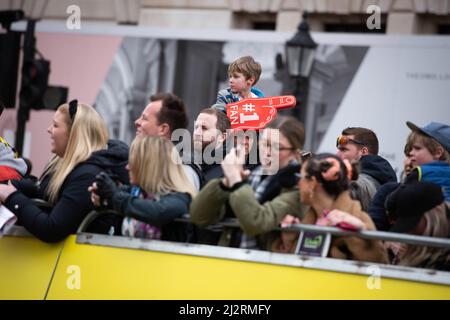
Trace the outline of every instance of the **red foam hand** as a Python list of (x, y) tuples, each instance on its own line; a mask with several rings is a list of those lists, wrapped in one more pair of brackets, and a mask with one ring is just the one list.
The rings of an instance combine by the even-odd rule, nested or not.
[(268, 124), (276, 118), (277, 114), (277, 109), (283, 109), (293, 107), (296, 105), (296, 100), (294, 96), (272, 96), (274, 97), (260, 98), (253, 98), (245, 99), (235, 103), (227, 104), (227, 115), (230, 120), (232, 129), (252, 129), (256, 130), (265, 128)]

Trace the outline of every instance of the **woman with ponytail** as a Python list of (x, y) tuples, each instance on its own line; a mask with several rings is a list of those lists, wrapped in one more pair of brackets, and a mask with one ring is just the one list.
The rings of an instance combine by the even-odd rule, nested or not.
[[(301, 203), (311, 207), (300, 223), (307, 224), (315, 224), (327, 226), (335, 226), (344, 225), (355, 230), (376, 230), (374, 224), (368, 215), (362, 210), (359, 201), (352, 200), (349, 190), (350, 181), (356, 179), (358, 174), (356, 166), (331, 154), (319, 154), (309, 159), (302, 165), (299, 184)], [(387, 263), (387, 253), (380, 241), (363, 239), (356, 237), (343, 237), (333, 236), (328, 256), (334, 258), (383, 263)], [(273, 246), (274, 251), (291, 252), (295, 250), (298, 234), (288, 233), (283, 233), (281, 239)]]

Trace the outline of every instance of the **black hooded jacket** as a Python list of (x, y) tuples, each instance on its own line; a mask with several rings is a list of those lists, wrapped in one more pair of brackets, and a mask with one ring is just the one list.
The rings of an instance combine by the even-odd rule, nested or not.
[(102, 168), (106, 172), (115, 180), (123, 184), (129, 184), (129, 177), (128, 170), (126, 170), (126, 166), (128, 162), (129, 147), (123, 142), (118, 140), (109, 140), (108, 145), (108, 149), (98, 151), (94, 152), (90, 158), (84, 162), (87, 164), (92, 164)]
[(371, 205), (374, 197), (378, 189), (383, 185), (389, 182), (396, 182), (397, 178), (395, 172), (387, 160), (377, 155), (367, 155), (360, 158), (359, 165), (360, 173), (356, 181), (351, 181), (350, 186), (352, 198), (360, 201), (363, 210), (367, 212)]
[(394, 170), (388, 161), (381, 157), (377, 155), (367, 155), (362, 157), (361, 158), (359, 163), (360, 165), (360, 172), (368, 175), (375, 179), (380, 185), (382, 185), (388, 182), (397, 182), (397, 178), (396, 174)]
[[(216, 149), (211, 152), (211, 156), (214, 160), (216, 156), (220, 157), (212, 164), (207, 164), (201, 154), (199, 155), (194, 153), (194, 162), (200, 162), (200, 166), (202, 171), (204, 181), (203, 186), (213, 179), (223, 177), (224, 175), (221, 165), (221, 161), (226, 155), (226, 144), (222, 144), (221, 148)], [(200, 161), (196, 161), (198, 157), (200, 157)], [(217, 154), (218, 151), (222, 152), (222, 154)]]
[[(6, 199), (4, 205), (16, 215), (19, 223), (35, 236), (45, 242), (59, 242), (75, 232), (88, 213), (94, 209), (88, 188), (94, 181), (96, 175), (102, 171), (107, 171), (114, 176), (116, 180), (126, 184), (130, 182), (125, 167), (128, 161), (128, 147), (124, 142), (109, 140), (108, 149), (94, 152), (89, 159), (77, 165), (68, 175), (62, 185), (55, 204), (48, 212), (36, 206), (30, 198), (37, 198), (48, 201), (47, 190), (51, 177), (47, 175), (38, 186), (28, 180), (12, 181), (17, 190)], [(89, 232), (106, 233), (115, 222), (112, 216), (94, 221), (88, 230)]]

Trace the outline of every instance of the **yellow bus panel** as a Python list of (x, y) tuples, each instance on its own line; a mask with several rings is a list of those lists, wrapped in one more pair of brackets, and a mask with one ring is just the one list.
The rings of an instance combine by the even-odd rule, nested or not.
[(379, 287), (368, 286), (368, 276), (298, 267), (197, 256), (173, 253), (124, 248), (110, 247), (76, 243), (76, 235), (67, 239), (47, 299), (225, 299), (386, 299), (450, 299), (450, 286), (444, 285), (387, 278), (381, 278)]
[(44, 299), (47, 290), (61, 250), (64, 243), (54, 244), (47, 244), (33, 237), (6, 236), (0, 239), (0, 299)]

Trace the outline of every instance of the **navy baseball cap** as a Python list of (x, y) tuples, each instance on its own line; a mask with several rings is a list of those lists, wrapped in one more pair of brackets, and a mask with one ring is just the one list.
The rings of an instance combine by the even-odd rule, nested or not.
[(432, 122), (423, 127), (420, 127), (408, 121), (406, 123), (409, 128), (413, 131), (417, 131), (423, 134), (432, 138), (442, 145), (450, 153), (450, 126), (448, 125), (436, 122)]

